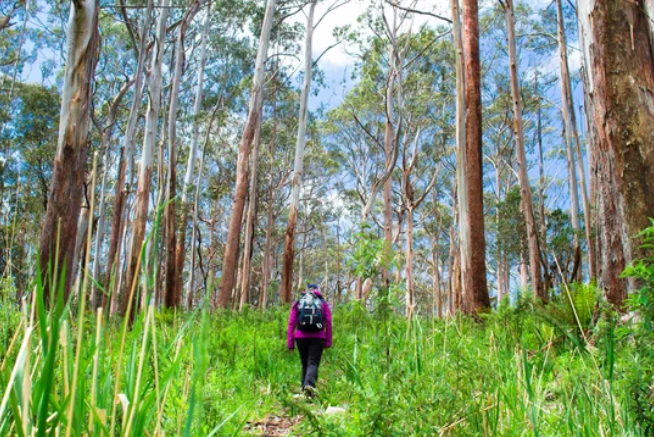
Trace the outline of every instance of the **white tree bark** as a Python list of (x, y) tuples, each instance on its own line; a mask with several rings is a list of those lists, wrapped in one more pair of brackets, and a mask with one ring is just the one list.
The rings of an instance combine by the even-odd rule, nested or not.
[(465, 99), (465, 79), (460, 11), (458, 0), (451, 0), (455, 57), (456, 89), (456, 174), (458, 201), (459, 233), (460, 255), (461, 293), (465, 296), (465, 276), (471, 261), (470, 241), (468, 231), (468, 210), (466, 164), (466, 140), (465, 117), (466, 110)]
[[(141, 249), (145, 235), (145, 230), (149, 208), (149, 200), (152, 172), (154, 149), (156, 138), (161, 100), (162, 82), (162, 65), (165, 46), (166, 26), (170, 0), (162, 0), (157, 26), (157, 33), (150, 75), (148, 79), (149, 100), (145, 123), (145, 130), (141, 160), (139, 168), (139, 172), (134, 217), (134, 222), (127, 274), (125, 283), (125, 287), (128, 291), (140, 273), (136, 271), (138, 258), (141, 254)], [(134, 312), (136, 304), (132, 304), (132, 309)], [(132, 314), (127, 315), (132, 318)]]
[(306, 141), (306, 137), (308, 96), (310, 91), (312, 68), (312, 43), (314, 27), (314, 19), (316, 0), (311, 0), (308, 13), (305, 45), (304, 74), (304, 81), (300, 99), (300, 109), (295, 154), (293, 176), (291, 186), (292, 190), (288, 225), (286, 233), (283, 262), (282, 281), (282, 302), (290, 302), (292, 290), (293, 278), (294, 244), (294, 235), (298, 212), (300, 192), (300, 184), (304, 173), (303, 164)]

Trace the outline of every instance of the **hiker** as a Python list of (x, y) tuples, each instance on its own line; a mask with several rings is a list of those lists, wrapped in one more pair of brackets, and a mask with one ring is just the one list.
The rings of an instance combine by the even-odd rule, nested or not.
[(296, 344), (299, 351), (302, 368), (302, 390), (309, 396), (314, 395), (318, 373), (318, 369), (324, 348), (330, 348), (332, 344), (332, 324), (331, 313), (329, 305), (323, 297), (317, 285), (309, 284), (307, 290), (303, 292), (300, 298), (293, 303), (289, 316), (288, 329), (288, 348), (291, 352)]

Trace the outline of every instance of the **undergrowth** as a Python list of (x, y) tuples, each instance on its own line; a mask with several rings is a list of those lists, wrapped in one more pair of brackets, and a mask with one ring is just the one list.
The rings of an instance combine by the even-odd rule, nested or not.
[[(66, 408), (72, 390), (77, 326), (65, 310), (58, 325), (44, 311), (41, 316), (48, 329), (29, 332), (34, 323), (27, 308), (24, 312), (2, 305), (2, 353), (0, 435), (63, 435), (70, 422), (72, 435), (246, 435), (245, 424), (272, 415), (305, 416), (292, 435), (356, 436), (644, 436), (648, 432), (633, 406), (634, 358), (643, 354), (643, 343), (622, 334), (609, 310), (602, 317), (585, 316), (582, 332), (561, 303), (544, 308), (523, 302), (515, 307), (506, 306), (477, 322), (461, 317), (449, 320), (417, 318), (410, 323), (391, 312), (376, 316), (354, 303), (334, 309), (334, 347), (326, 352), (320, 370), (319, 399), (311, 403), (293, 396), (299, 389), (299, 358), (285, 349), (287, 309), (279, 308), (262, 313), (252, 308), (241, 313), (197, 311), (193, 314), (175, 314), (148, 310), (127, 333), (121, 348), (123, 325), (116, 322), (97, 325), (96, 317), (86, 317), (79, 368), (80, 374), (72, 422)], [(320, 414), (328, 405), (343, 407), (346, 412), (334, 415)], [(61, 332), (54, 343), (49, 336), (54, 330)], [(111, 399), (119, 400), (114, 411)], [(116, 376), (120, 360), (121, 376)]]

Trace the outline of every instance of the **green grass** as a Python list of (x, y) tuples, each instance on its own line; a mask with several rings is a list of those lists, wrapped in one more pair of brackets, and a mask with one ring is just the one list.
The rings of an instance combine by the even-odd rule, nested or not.
[[(337, 308), (334, 315), (334, 347), (326, 352), (320, 371), (320, 400), (311, 405), (292, 396), (298, 392), (299, 358), (285, 349), (286, 309), (276, 308), (264, 314), (255, 310), (238, 313), (199, 311), (177, 316), (150, 308), (129, 330), (116, 321), (99, 325), (97, 316), (88, 313), (83, 327), (84, 339), (78, 360), (75, 348), (79, 328), (66, 307), (58, 320), (40, 306), (20, 312), (4, 302), (0, 323), (2, 367), (0, 374), (0, 435), (64, 435), (70, 424), (70, 435), (108, 436), (113, 435), (154, 435), (215, 436), (245, 435), (244, 424), (272, 415), (305, 416), (293, 431), (294, 435), (359, 436), (645, 436), (633, 419), (626, 371), (633, 367), (636, 354), (628, 333), (616, 342), (614, 326), (608, 321), (588, 331), (588, 342), (581, 345), (547, 318), (535, 317), (543, 308), (505, 308), (477, 323), (464, 318), (445, 320), (418, 318), (409, 325), (403, 317), (391, 315), (381, 319), (354, 305)], [(329, 405), (346, 408), (346, 413), (329, 417), (319, 413)], [(69, 414), (74, 372), (79, 371), (74, 407)], [(112, 399), (119, 399), (114, 412)]]

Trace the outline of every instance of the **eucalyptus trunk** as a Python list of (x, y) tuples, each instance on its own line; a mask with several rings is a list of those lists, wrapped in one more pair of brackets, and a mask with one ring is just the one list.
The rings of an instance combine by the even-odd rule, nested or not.
[[(577, 126), (571, 82), (568, 63), (567, 46), (561, 0), (556, 0), (557, 14), (557, 36), (560, 56), (561, 72), (562, 108), (566, 133), (566, 143), (567, 149), (572, 149), (570, 142), (570, 135), (574, 139), (576, 155), (576, 161), (579, 174), (579, 180), (584, 216), (584, 228), (588, 252), (588, 267), (590, 279), (595, 280), (595, 250), (591, 232), (592, 214), (586, 180), (583, 158)], [(581, 255), (577, 234), (575, 237), (576, 241), (575, 260), (579, 265)], [(576, 187), (571, 192), (571, 196), (576, 197), (575, 201), (579, 210), (578, 191)], [(579, 266), (577, 275), (572, 275), (577, 280), (581, 280), (581, 267)], [(576, 175), (569, 171), (572, 176), (571, 181), (576, 180)], [(574, 160), (574, 153), (568, 153)], [(579, 226), (579, 218), (577, 217), (577, 226)], [(574, 206), (572, 200), (571, 210)]]
[[(127, 196), (129, 188), (126, 184), (127, 169), (128, 163), (131, 163), (135, 144), (135, 136), (143, 92), (143, 75), (145, 67), (147, 50), (146, 43), (149, 32), (151, 18), (155, 0), (148, 0), (143, 26), (140, 36), (140, 47), (137, 58), (137, 68), (131, 105), (126, 128), (121, 147), (117, 178), (114, 187), (115, 192), (113, 209), (112, 228), (110, 236), (104, 285), (105, 291), (101, 305), (106, 308), (110, 298), (111, 302), (109, 313), (114, 314), (118, 309), (118, 291), (120, 287), (115, 286), (119, 283), (118, 276), (122, 237), (125, 232), (125, 217)], [(112, 276), (116, 284), (112, 287)], [(130, 181), (132, 171), (130, 165)]]
[(308, 95), (310, 91), (312, 68), (312, 42), (314, 27), (313, 23), (316, 4), (316, 0), (311, 0), (307, 20), (304, 67), (304, 82), (300, 99), (300, 107), (293, 176), (291, 186), (291, 201), (287, 228), (285, 236), (281, 290), (281, 298), (283, 303), (290, 303), (292, 294), (293, 274), (295, 229), (297, 220), (300, 194), (300, 185), (303, 174), (303, 163), (306, 138)]
[[(161, 103), (162, 79), (162, 65), (165, 46), (166, 25), (170, 0), (163, 0), (157, 25), (157, 34), (155, 42), (154, 52), (148, 85), (149, 95), (145, 123), (145, 130), (142, 153), (139, 170), (132, 235), (124, 286), (127, 294), (138, 280), (139, 276), (137, 269), (138, 259), (141, 255), (149, 209), (149, 202), (150, 190), (153, 173), (152, 165)], [(138, 300), (134, 297), (132, 310), (128, 316), (132, 321)], [(123, 314), (125, 314), (128, 304), (129, 296), (126, 295), (123, 307)]]
[[(53, 168), (46, 214), (40, 238), (40, 265), (44, 272), (50, 262), (57, 266), (59, 272), (66, 273), (63, 291), (65, 301), (69, 296), (73, 279), (71, 262), (74, 258), (75, 244), (84, 183), (86, 175), (87, 152), (89, 145), (90, 112), (92, 100), (92, 91), (99, 44), (98, 17), (99, 6), (97, 0), (77, 0), (70, 3), (70, 12), (67, 33), (67, 50), (59, 125), (59, 134)], [(46, 278), (44, 296), (47, 303), (54, 292), (54, 285), (58, 278)]]
[(248, 166), (251, 148), (259, 122), (261, 122), (257, 104), (263, 92), (264, 69), (267, 55), (275, 7), (275, 0), (268, 0), (266, 11), (262, 27), (254, 74), (253, 85), (250, 98), (248, 114), (244, 127), (242, 138), (239, 146), (233, 204), (228, 226), (227, 241), (225, 247), (222, 266), (222, 275), (220, 283), (220, 289), (214, 305), (221, 308), (227, 308), (230, 302), (235, 283), (238, 266), (238, 256), (243, 215), (248, 189)]
[(108, 114), (102, 130), (102, 140), (100, 149), (104, 150), (103, 157), (103, 174), (101, 184), (99, 213), (99, 217), (96, 235), (92, 276), (94, 280), (91, 291), (91, 304), (93, 309), (96, 309), (100, 303), (97, 294), (98, 290), (97, 283), (100, 283), (99, 272), (100, 266), (101, 250), (104, 238), (105, 226), (106, 202), (106, 191), (107, 179), (109, 171), (109, 158), (111, 150), (111, 143), (114, 131), (118, 109), (125, 95), (133, 83), (133, 80), (127, 80), (121, 88), (110, 104)]
[(515, 19), (513, 5), (513, 0), (505, 0), (505, 15), (507, 28), (510, 66), (510, 77), (513, 108), (514, 133), (515, 137), (522, 210), (526, 225), (529, 256), (529, 265), (533, 291), (535, 295), (543, 300), (547, 300), (547, 292), (544, 288), (542, 282), (539, 241), (534, 212), (532, 192), (528, 177), (524, 140), (522, 116), (522, 105), (520, 87), (518, 82), (517, 59), (515, 32)]
[(470, 262), (464, 275), (464, 310), (471, 315), (489, 309), (490, 305), (487, 283), (486, 272), (483, 194), (482, 161), (482, 122), (481, 99), (481, 77), (479, 43), (479, 23), (478, 0), (463, 0), (462, 17), (462, 35), (465, 82), (465, 115), (466, 149), (465, 157), (467, 206), (467, 222), (462, 224), (467, 227), (469, 242), (469, 255)]
[[(176, 265), (175, 269), (180, 281), (180, 288), (183, 276), (186, 254), (186, 242), (188, 222), (188, 216), (190, 207), (189, 194), (193, 187), (193, 179), (195, 171), (200, 133), (200, 125), (197, 120), (202, 109), (203, 99), (204, 76), (207, 54), (207, 41), (210, 28), (210, 7), (211, 3), (209, 1), (205, 17), (200, 50), (200, 61), (198, 67), (197, 85), (193, 109), (193, 123), (191, 133), (191, 141), (186, 171), (180, 204), (181, 210), (179, 237), (177, 241), (176, 256)], [(191, 309), (192, 301), (192, 280), (187, 291), (187, 305)], [(191, 239), (193, 240), (193, 236), (194, 228), (192, 227)], [(195, 255), (191, 252), (192, 260)]]
[(635, 237), (641, 230), (650, 225), (649, 218), (654, 216), (654, 151), (654, 114), (651, 109), (654, 105), (654, 97), (650, 90), (654, 89), (654, 58), (652, 51), (650, 27), (643, 0), (635, 1), (619, 0), (612, 2), (585, 0), (579, 4), (580, 20), (587, 25), (582, 30), (584, 37), (584, 53), (588, 55), (590, 70), (590, 90), (594, 106), (594, 123), (598, 133), (597, 148), (593, 153), (597, 178), (597, 207), (599, 243), (598, 272), (599, 285), (606, 290), (608, 301), (621, 307), (629, 291), (637, 286), (620, 277), (628, 262), (645, 255), (639, 248), (641, 240)]
[[(460, 248), (455, 252), (462, 258), (457, 262), (458, 274), (462, 276), (455, 282), (459, 286), (457, 292), (464, 293), (465, 282), (463, 278), (467, 276), (468, 268), (471, 262), (471, 251), (469, 234), (468, 213), (467, 179), (466, 174), (466, 104), (464, 62), (463, 47), (459, 0), (451, 0), (451, 5), (453, 21), (453, 34), (455, 54), (456, 94), (456, 192), (458, 196), (457, 209), (459, 240)], [(454, 305), (454, 298), (449, 304)], [(454, 312), (454, 307), (450, 310)]]
[(187, 30), (199, 7), (199, 0), (196, 0), (185, 14), (179, 26), (176, 41), (174, 69), (168, 117), (168, 156), (169, 162), (166, 187), (165, 220), (166, 252), (165, 256), (166, 262), (166, 271), (164, 301), (164, 306), (169, 308), (181, 306), (182, 300), (182, 284), (181, 271), (177, 270), (178, 265), (176, 255), (177, 247), (176, 202), (177, 180), (177, 117), (180, 88), (183, 72), (183, 63), (185, 56), (184, 42)]
[[(258, 199), (257, 195), (258, 191), (259, 150), (261, 134), (261, 123), (259, 123), (255, 135), (251, 157), (251, 171), (248, 208), (245, 227), (245, 233), (243, 247), (242, 276), (241, 281), (241, 299), (239, 303), (239, 311), (242, 311), (249, 299), (249, 293), (251, 273), (252, 250), (254, 239), (254, 232)], [(263, 97), (258, 103), (260, 118), (262, 115)]]

